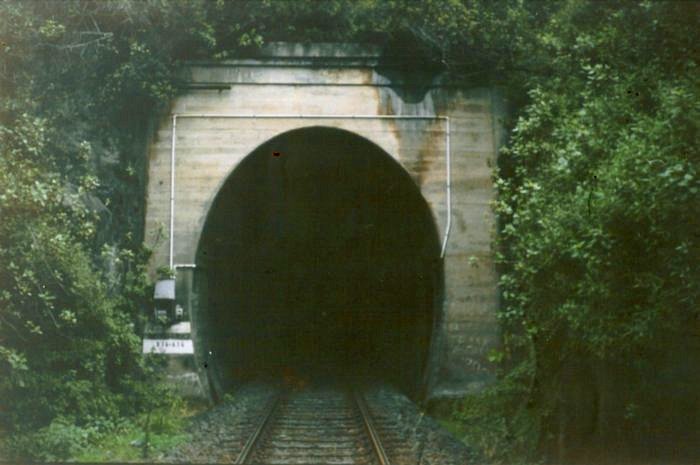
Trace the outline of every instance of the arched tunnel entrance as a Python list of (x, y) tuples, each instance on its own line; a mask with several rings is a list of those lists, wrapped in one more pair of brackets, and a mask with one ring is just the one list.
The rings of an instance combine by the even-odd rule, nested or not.
[(243, 160), (223, 185), (211, 208), (200, 241), (197, 261), (207, 283), (197, 320), (220, 389), (225, 390), (247, 380), (275, 377), (290, 373), (302, 378), (328, 378), (354, 376), (390, 382), (410, 395), (416, 395), (423, 385), (433, 328), (440, 309), (442, 286), (442, 268), (438, 235), (430, 209), (412, 179), (398, 163), (376, 145), (352, 133), (327, 127), (309, 127), (284, 133), (263, 144)]

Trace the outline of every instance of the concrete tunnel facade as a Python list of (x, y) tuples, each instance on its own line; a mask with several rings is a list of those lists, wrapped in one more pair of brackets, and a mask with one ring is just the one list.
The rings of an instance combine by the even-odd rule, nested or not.
[[(173, 102), (171, 117), (163, 119), (149, 149), (146, 225), (146, 245), (154, 249), (152, 270), (172, 262), (177, 271), (178, 300), (190, 316), (199, 386), (204, 395), (218, 396), (249, 379), (279, 375), (290, 370), (310, 376), (357, 376), (389, 382), (415, 398), (446, 396), (480, 389), (494, 376), (486, 355), (497, 343), (497, 279), (490, 245), (494, 224), (489, 204), (494, 196), (491, 175), (502, 133), (498, 119), (504, 113), (496, 91), (444, 84), (437, 75), (421, 99), (404, 100), (402, 91), (378, 70), (380, 49), (350, 44), (271, 44), (253, 59), (211, 63), (192, 63), (188, 68), (188, 90)], [(447, 117), (451, 128), (452, 225), (444, 257), (439, 256), (447, 230)]]

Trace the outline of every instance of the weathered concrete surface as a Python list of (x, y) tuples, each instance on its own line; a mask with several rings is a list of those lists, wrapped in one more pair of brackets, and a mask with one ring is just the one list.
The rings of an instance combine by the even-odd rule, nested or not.
[[(479, 388), (493, 377), (486, 353), (499, 342), (495, 313), (497, 305), (497, 279), (490, 245), (495, 225), (490, 203), (495, 196), (491, 176), (502, 131), (499, 122), (504, 110), (495, 90), (441, 85), (438, 75), (420, 103), (404, 102), (387, 78), (376, 72), (380, 51), (375, 47), (333, 44), (271, 44), (257, 58), (216, 63), (193, 63), (189, 68), (189, 89), (172, 103), (172, 114), (309, 115), (448, 115), (451, 123), (452, 183), (452, 228), (444, 263), (444, 300), (433, 338), (428, 373), (429, 396), (452, 395)], [(429, 205), (442, 238), (446, 226), (445, 163), (445, 124), (444, 120), (328, 119), (321, 120), (244, 118), (230, 119), (212, 117), (178, 118), (176, 133), (174, 264), (195, 264), (199, 239), (214, 197), (236, 166), (259, 145), (277, 135), (293, 129), (319, 125), (345, 129), (373, 142), (393, 157), (410, 173)], [(149, 150), (146, 222), (146, 244), (155, 249), (151, 269), (168, 264), (172, 118), (164, 118)], [(191, 292), (193, 271), (181, 270), (179, 289), (187, 291), (184, 304), (196, 318), (198, 297)], [(199, 353), (202, 362), (206, 354)]]

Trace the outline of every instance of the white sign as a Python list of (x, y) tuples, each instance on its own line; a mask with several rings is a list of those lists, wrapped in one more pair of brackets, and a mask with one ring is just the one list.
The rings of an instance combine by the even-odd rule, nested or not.
[(143, 339), (143, 353), (172, 354), (194, 354), (193, 343), (191, 339)]
[(172, 325), (165, 331), (169, 334), (191, 334), (191, 326), (189, 321), (184, 321), (186, 322), (182, 322)]

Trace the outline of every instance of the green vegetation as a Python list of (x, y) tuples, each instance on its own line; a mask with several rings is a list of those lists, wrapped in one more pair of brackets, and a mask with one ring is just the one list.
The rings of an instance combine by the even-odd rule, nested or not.
[(8, 454), (30, 460), (46, 461), (67, 460), (81, 462), (131, 461), (138, 462), (145, 459), (161, 457), (172, 451), (174, 447), (187, 442), (190, 437), (186, 430), (190, 418), (204, 408), (202, 404), (187, 402), (173, 397), (168, 404), (148, 414), (141, 414), (126, 418), (104, 419), (91, 422), (89, 426), (77, 426), (74, 418), (57, 417), (49, 425), (29, 434), (11, 436), (5, 445)]
[(697, 65), (698, 5), (645, 2), (624, 5), (570, 2), (554, 14), (538, 35), (532, 52), (542, 54), (541, 67), (528, 81), (529, 99), (515, 126), (498, 181), (503, 303), (501, 318), (506, 330), (505, 359), (520, 369), (520, 384), (529, 386), (521, 405), (535, 421), (540, 434), (539, 450), (566, 461), (585, 453), (608, 457), (628, 447), (646, 458), (671, 443), (671, 448), (683, 449), (684, 428), (697, 429), (697, 423), (684, 418), (684, 411), (700, 399), (691, 389), (700, 379), (692, 370), (700, 347), (690, 342), (697, 337), (700, 296), (700, 224), (695, 213), (700, 205), (700, 151), (696, 143), (700, 126), (700, 76)]
[(449, 404), (449, 421), (491, 460), (512, 463), (517, 459), (596, 460), (597, 454), (653, 453), (680, 436), (674, 425), (698, 431), (697, 420), (680, 421), (697, 403), (697, 347), (690, 344), (698, 330), (700, 239), (696, 211), (700, 205), (698, 30), (700, 10), (694, 2), (610, 2), (575, 0), (547, 3), (471, 0), (370, 0), (206, 2), (131, 1), (99, 2), (77, 1), (0, 2), (0, 286), (0, 426), (6, 446), (21, 457), (107, 459), (84, 448), (91, 444), (122, 448), (147, 411), (162, 411), (175, 401), (157, 389), (157, 369), (139, 354), (139, 338), (150, 288), (144, 269), (148, 253), (142, 245), (145, 146), (157, 121), (178, 89), (177, 70), (184, 59), (240, 56), (271, 40), (368, 41), (384, 44), (414, 43), (456, 80), (501, 87), (510, 101), (512, 138), (502, 156), (497, 176), (503, 336), (503, 349), (492, 356), (502, 369), (499, 383), (486, 393)]
[(142, 414), (123, 423), (120, 428), (113, 429), (111, 434), (105, 435), (82, 449), (79, 453), (72, 456), (72, 460), (81, 462), (130, 461), (142, 461), (150, 457), (157, 458), (161, 457), (172, 451), (176, 446), (186, 443), (191, 437), (186, 430), (190, 419), (196, 414), (202, 411), (206, 406), (201, 403), (184, 401), (180, 399), (174, 399), (169, 404), (152, 412), (150, 416)]
[(492, 461), (511, 463), (543, 457), (559, 462), (602, 463), (670, 457), (685, 462), (696, 452), (698, 420), (686, 416), (700, 400), (696, 390), (700, 377), (696, 369), (700, 352), (697, 342), (699, 298), (700, 224), (694, 213), (700, 205), (700, 153), (697, 146), (700, 110), (700, 76), (697, 69), (699, 9), (691, 3), (651, 2), (619, 3), (568, 1), (550, 9), (536, 31), (513, 43), (522, 68), (513, 69), (511, 92), (526, 92), (527, 99), (515, 108), (510, 140), (502, 154), (496, 183), (499, 197), (495, 207), (499, 219), (498, 256), (501, 270), (503, 349), (491, 356), (502, 368), (500, 382), (487, 392), (439, 408), (449, 424)]

